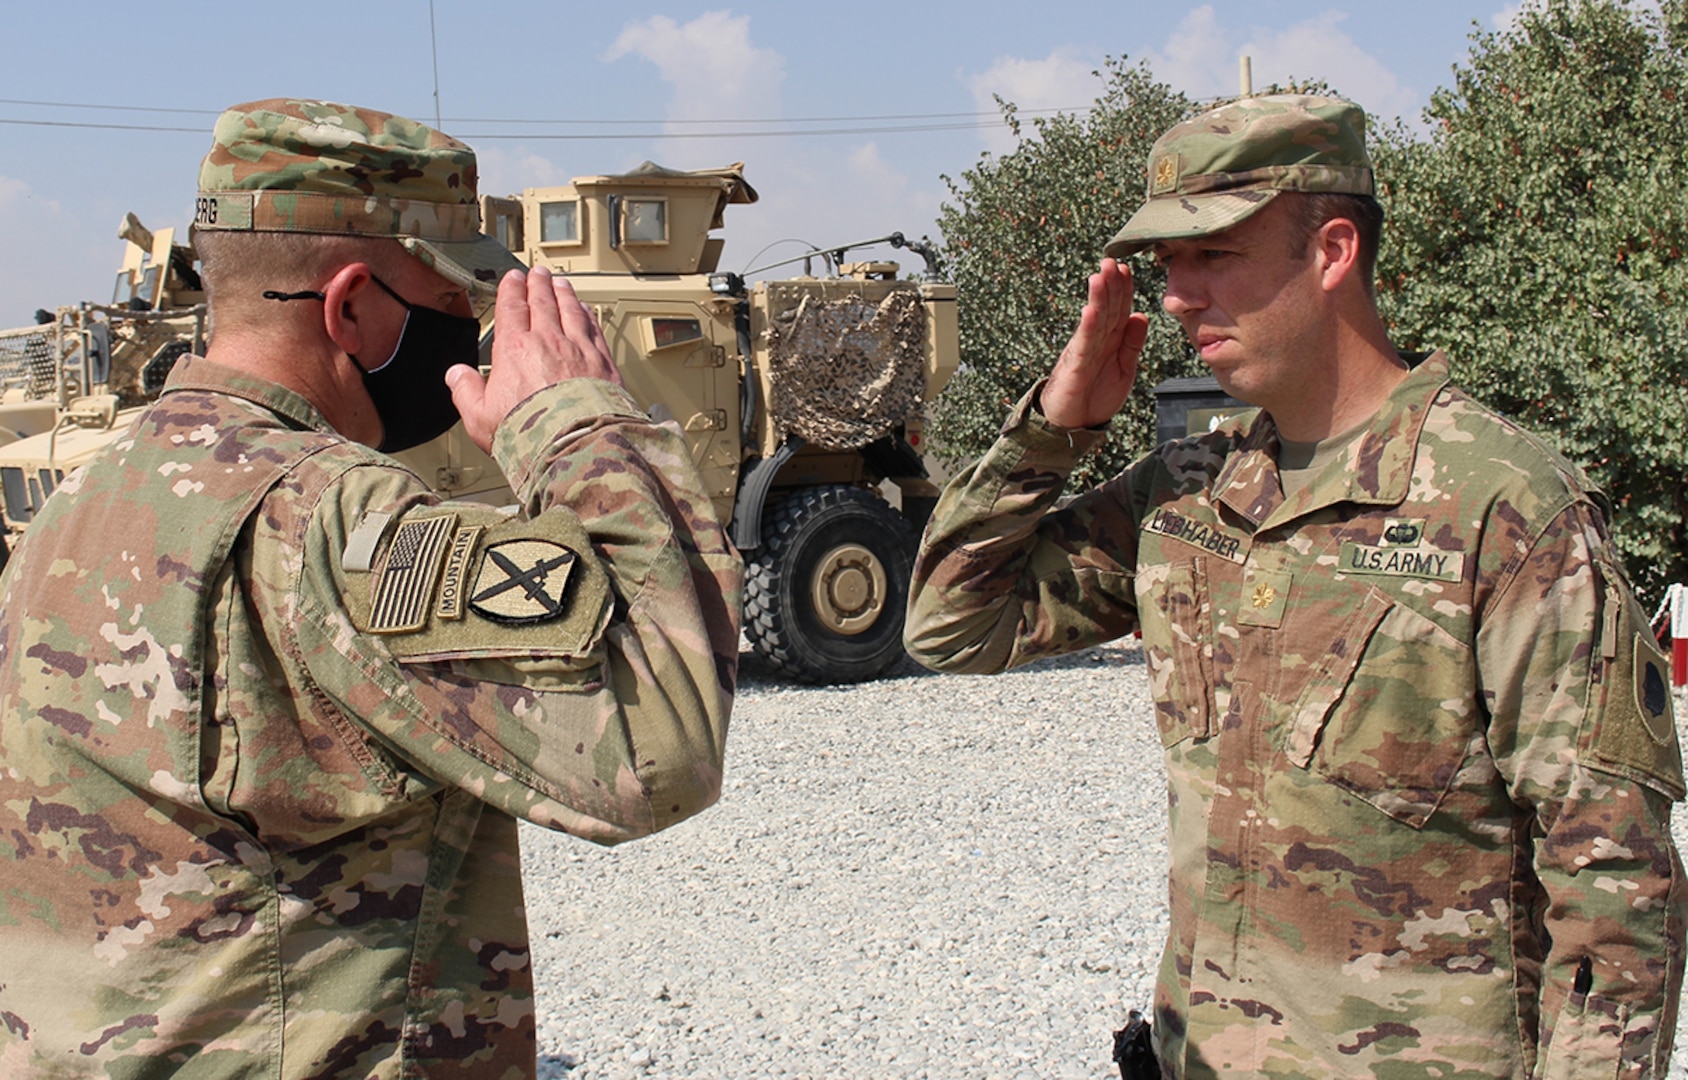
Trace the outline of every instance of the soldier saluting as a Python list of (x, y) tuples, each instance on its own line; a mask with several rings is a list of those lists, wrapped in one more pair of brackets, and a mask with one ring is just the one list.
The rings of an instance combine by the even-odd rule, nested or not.
[[(0, 617), (0, 1075), (533, 1076), (535, 1028), (516, 818), (608, 843), (644, 836), (702, 810), (718, 797), (737, 652), (741, 569), (677, 431), (654, 424), (623, 390), (596, 323), (565, 282), (521, 265), (479, 229), (474, 153), (462, 143), (399, 116), (316, 101), (266, 100), (223, 113), (201, 171), (195, 230), (214, 327), (205, 358), (187, 358), (133, 429), (49, 500), (5, 570)], [(423, 481), (374, 448), (400, 450), (443, 433), (458, 417), (510, 478), (520, 512), (437, 501)], [(496, 295), (497, 334), (490, 377), (477, 373), (478, 311)]]
[[(1150, 152), (1148, 199), (1108, 246), (1076, 332), (1050, 374), (1015, 407), (996, 446), (946, 490), (921, 545), (906, 630), (911, 653), (941, 670), (989, 672), (1141, 631), (1168, 771), (1171, 927), (1155, 995), (1153, 1043), (1167, 1077), (1329, 1076), (1662, 1077), (1668, 1066), (1682, 973), (1686, 893), (1667, 822), (1684, 780), (1662, 660), (1607, 540), (1604, 501), (1560, 456), (1451, 386), (1446, 356), (1401, 356), (1389, 342), (1371, 291), (1381, 220), (1358, 107), (1336, 99), (1276, 96), (1241, 100), (1170, 129)], [(1258, 407), (1209, 433), (1165, 444), (1111, 480), (1058, 506), (1066, 476), (1128, 395), (1146, 331), (1122, 257), (1150, 247), (1168, 272), (1164, 304), (1227, 392)]]

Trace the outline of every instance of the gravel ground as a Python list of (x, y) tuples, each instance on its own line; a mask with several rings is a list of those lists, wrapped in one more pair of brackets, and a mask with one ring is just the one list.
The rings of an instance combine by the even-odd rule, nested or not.
[[(996, 677), (939, 676), (907, 663), (880, 682), (842, 689), (786, 685), (748, 653), (743, 658), (723, 799), (708, 812), (658, 836), (610, 850), (524, 826), (522, 834), (538, 993), (540, 1076), (557, 1080), (804, 1077), (1115, 1078), (1110, 1036), (1130, 1007), (1147, 1005), (1165, 929), (1164, 779), (1139, 650), (1119, 643)], [(1676, 1054), (1671, 1077), (1688, 1077), (1687, 1047)], [(1677, 815), (1677, 841), (1688, 849), (1688, 815)]]

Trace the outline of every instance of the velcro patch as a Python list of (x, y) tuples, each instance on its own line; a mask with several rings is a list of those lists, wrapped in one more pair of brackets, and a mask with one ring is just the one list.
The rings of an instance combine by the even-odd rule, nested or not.
[(378, 571), (370, 609), (369, 630), (376, 633), (403, 633), (417, 630), (426, 624), (447, 546), (457, 520), (455, 514), (403, 521), (398, 527)]
[(1338, 570), (1345, 574), (1414, 578), (1454, 582), (1463, 579), (1464, 553), (1417, 547), (1384, 546), (1380, 547), (1349, 542), (1342, 545)]
[(1250, 569), (1245, 572), (1242, 587), (1242, 600), (1236, 620), (1238, 624), (1274, 628), (1281, 626), (1291, 588), (1292, 574), (1285, 572)]
[(393, 520), (393, 514), (381, 511), (371, 511), (365, 515), (348, 538), (342, 557), (342, 569), (351, 572), (368, 572), (372, 570), (375, 555), (387, 528)]
[(217, 193), (202, 193), (196, 198), (194, 224), (199, 229), (237, 230), (245, 231), (253, 229), (255, 196), (250, 192), (221, 192)]
[(1596, 720), (1594, 751), (1596, 759), (1653, 781), (1676, 800), (1684, 798), (1685, 788), (1674, 718), (1673, 702), (1667, 679), (1668, 660), (1658, 648), (1649, 629), (1637, 619), (1626, 617), (1617, 639), (1617, 656), (1610, 662), (1601, 710)]
[(1151, 196), (1163, 195), (1175, 191), (1177, 187), (1180, 173), (1180, 156), (1176, 154), (1169, 154), (1156, 159), (1153, 164), (1150, 191)]
[(461, 619), (464, 614), (465, 577), (476, 542), (485, 529), (479, 525), (470, 525), (456, 530), (447, 557), (439, 592), (436, 614), (439, 618), (451, 620)]
[(1417, 547), (1425, 535), (1427, 527), (1427, 519), (1399, 519), (1391, 518), (1384, 522), (1381, 547)]
[(1144, 526), (1145, 531), (1168, 537), (1193, 546), (1231, 562), (1241, 564), (1247, 558), (1241, 551), (1241, 538), (1222, 531), (1218, 526), (1197, 521), (1172, 511), (1161, 509), (1154, 512)]
[(552, 541), (531, 538), (506, 541), (488, 546), (482, 554), (469, 598), (469, 609), (479, 616), (495, 622), (518, 625), (551, 621), (562, 617), (566, 610), (568, 587), (578, 556), (574, 550)]

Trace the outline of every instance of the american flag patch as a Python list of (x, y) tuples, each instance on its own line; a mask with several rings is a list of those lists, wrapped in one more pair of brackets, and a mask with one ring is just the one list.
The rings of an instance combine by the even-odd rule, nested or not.
[(454, 514), (404, 522), (398, 526), (381, 566), (373, 595), (369, 629), (376, 633), (400, 633), (418, 630), (425, 625), (446, 550), (457, 520)]

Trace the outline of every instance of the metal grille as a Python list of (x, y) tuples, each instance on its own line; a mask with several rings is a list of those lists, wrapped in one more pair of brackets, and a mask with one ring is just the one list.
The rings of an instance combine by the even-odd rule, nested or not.
[(0, 332), (0, 390), (21, 390), (26, 401), (51, 397), (55, 391), (55, 352), (59, 334), (55, 323), (42, 326)]

